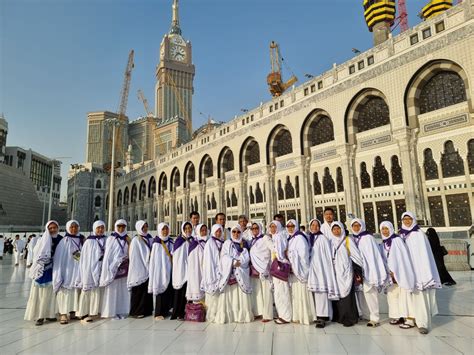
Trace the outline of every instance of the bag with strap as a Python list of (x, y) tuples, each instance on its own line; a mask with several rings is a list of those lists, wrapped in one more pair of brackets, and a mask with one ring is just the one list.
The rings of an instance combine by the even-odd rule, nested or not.
[(279, 279), (287, 282), (289, 278), (290, 270), (290, 264), (281, 262), (276, 259), (274, 259), (271, 265), (270, 271), (270, 275)]
[(205, 322), (206, 312), (204, 305), (201, 303), (187, 303), (185, 307), (185, 321), (201, 322)]

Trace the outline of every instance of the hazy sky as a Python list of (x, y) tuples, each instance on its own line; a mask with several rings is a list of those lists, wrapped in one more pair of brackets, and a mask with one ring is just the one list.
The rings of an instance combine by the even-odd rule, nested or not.
[[(130, 49), (135, 49), (135, 66), (132, 77), (127, 114), (131, 120), (145, 114), (142, 104), (137, 98), (137, 90), (142, 89), (150, 104), (154, 103), (155, 68), (158, 62), (159, 46), (163, 35), (170, 30), (172, 0), (0, 0), (0, 108), (9, 124), (8, 144), (31, 148), (50, 157), (71, 156), (63, 162), (63, 195), (66, 190), (67, 171), (71, 163), (85, 161), (86, 126), (87, 112), (103, 110), (117, 111), (125, 66)], [(372, 46), (372, 38), (363, 19), (363, 0), (180, 0), (180, 22), (184, 37), (192, 42), (194, 63), (196, 68), (193, 114), (193, 127), (198, 128), (210, 114), (216, 120), (229, 121), (244, 108), (252, 108), (271, 98), (266, 85), (266, 76), (270, 69), (269, 44), (272, 39), (280, 44), (282, 55), (302, 84), (305, 72), (316, 75), (330, 69), (333, 63), (341, 63), (354, 56), (350, 49), (354, 47), (364, 51)], [(416, 15), (428, 0), (407, 0), (411, 27), (420, 21)]]

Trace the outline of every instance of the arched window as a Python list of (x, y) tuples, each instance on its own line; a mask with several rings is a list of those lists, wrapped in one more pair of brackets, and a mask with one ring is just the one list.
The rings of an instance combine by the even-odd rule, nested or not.
[(299, 179), (299, 178), (297, 175), (295, 178), (295, 188), (296, 198), (299, 198), (300, 196)]
[(189, 162), (186, 167), (185, 169), (184, 180), (184, 187), (187, 188), (189, 187), (189, 184), (195, 181), (195, 168), (193, 163)]
[(460, 76), (457, 73), (449, 71), (441, 71), (431, 77), (421, 89), (419, 99), (420, 113), (422, 114), (463, 102), (467, 100), (464, 82)]
[(371, 182), (370, 175), (367, 170), (366, 164), (365, 162), (361, 162), (360, 168), (361, 168), (360, 178), (361, 182), (361, 187), (362, 189), (371, 187)]
[(139, 200), (142, 201), (145, 199), (146, 195), (146, 185), (145, 181), (143, 181), (140, 183)]
[(236, 195), (235, 190), (236, 189), (232, 188), (232, 192), (231, 197), (232, 207), (236, 207), (238, 204), (238, 200)]
[(137, 188), (136, 184), (134, 184), (132, 185), (131, 196), (131, 203), (135, 203), (137, 200)]
[(153, 199), (156, 193), (156, 181), (154, 177), (152, 176), (148, 184), (148, 197)]
[(207, 155), (208, 156), (205, 156), (201, 162), (200, 175), (200, 183), (205, 183), (206, 179), (206, 178), (214, 176), (213, 175), (213, 163), (211, 158)]
[(176, 188), (180, 186), (180, 173), (178, 169), (176, 167), (171, 174), (170, 185), (171, 185), (170, 187), (171, 191), (176, 191)]
[(231, 207), (231, 203), (229, 191), (226, 191), (226, 205), (228, 208)]
[(439, 177), (438, 172), (438, 168), (437, 164), (434, 159), (433, 156), (432, 149), (428, 148), (424, 150), (424, 161), (423, 165), (425, 174), (425, 179), (427, 180), (438, 179)]
[(465, 173), (463, 160), (459, 153), (455, 148), (453, 142), (449, 140), (445, 142), (444, 147), (444, 151), (442, 154), (441, 159), (442, 173), (444, 178), (464, 175)]
[(374, 187), (385, 186), (389, 185), (389, 176), (388, 172), (383, 164), (380, 156), (375, 157), (375, 163), (373, 168), (372, 175), (373, 175)]
[(124, 193), (124, 205), (128, 205), (129, 203), (129, 191), (128, 187), (126, 187)]
[(254, 204), (255, 202), (255, 197), (253, 193), (253, 189), (252, 186), (250, 186), (249, 191), (249, 196), (250, 204)]
[(326, 115), (315, 117), (310, 124), (308, 131), (309, 146), (311, 147), (329, 142), (334, 140), (334, 130), (332, 120)]
[[(211, 210), (211, 206), (210, 197), (211, 196), (207, 195), (207, 206), (208, 210)], [(230, 199), (229, 201), (229, 206), (230, 204)]]
[(95, 207), (101, 207), (101, 198), (100, 196), (96, 196), (94, 201), (95, 201), (94, 203)]
[(123, 202), (122, 197), (122, 192), (120, 189), (117, 195), (117, 203), (116, 201), (117, 207), (123, 206), (122, 205)]
[(165, 193), (163, 192), (167, 190), (167, 177), (165, 173), (163, 173), (160, 175), (159, 184), (159, 189), (158, 191), (159, 195), (163, 195)]
[(467, 157), (469, 170), (469, 174), (474, 174), (474, 139), (472, 139), (467, 142), (468, 147), (468, 153)]
[(217, 204), (214, 193), (212, 193), (211, 200), (211, 206), (214, 211), (217, 208)]
[(342, 171), (341, 167), (338, 167), (336, 171), (336, 175), (337, 191), (339, 192), (343, 192), (344, 190), (343, 180)]
[(313, 177), (313, 183), (314, 195), (321, 195), (322, 193), (322, 188), (321, 184), (319, 180), (319, 177), (317, 172), (314, 172)]
[(278, 200), (284, 200), (284, 192), (282, 186), (281, 180), (278, 180), (278, 192), (277, 190), (278, 196)]
[(400, 167), (398, 156), (394, 155), (391, 159), (391, 167), (392, 183), (395, 184), (402, 184), (403, 182), (402, 168)]
[(231, 150), (227, 148), (223, 148), (225, 149), (225, 153), (220, 152), (222, 153), (219, 159), (218, 170), (218, 176), (219, 178), (224, 177), (224, 174), (229, 171), (233, 171), (234, 169), (234, 156), (232, 150)]
[(256, 203), (262, 203), (264, 199), (263, 196), (262, 191), (261, 191), (259, 183), (257, 182), (255, 194)]
[(194, 207), (196, 208), (192, 209), (199, 212), (199, 206), (197, 201), (197, 197), (195, 197), (194, 202)]
[(102, 188), (102, 184), (101, 180), (97, 180), (96, 183), (96, 189), (101, 189)]
[(259, 145), (253, 137), (248, 137), (245, 141), (242, 146), (240, 152), (240, 166), (241, 172), (245, 172), (247, 167), (260, 162), (260, 150)]
[(357, 132), (362, 132), (370, 130), (390, 123), (389, 109), (384, 99), (380, 97), (374, 96), (370, 96), (366, 101), (361, 103), (357, 109), (358, 113), (356, 124), (357, 128)]
[(295, 191), (290, 179), (288, 175), (286, 178), (285, 187), (285, 191), (286, 199), (294, 198), (295, 196)]
[(335, 184), (334, 180), (331, 175), (328, 167), (326, 167), (324, 171), (323, 182), (323, 189), (325, 194), (334, 193), (335, 191)]

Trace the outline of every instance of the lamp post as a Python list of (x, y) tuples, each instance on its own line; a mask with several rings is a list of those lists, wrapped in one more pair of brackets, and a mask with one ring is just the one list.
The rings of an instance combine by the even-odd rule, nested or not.
[(45, 216), (45, 210), (46, 200), (45, 191), (47, 191), (48, 186), (46, 185), (42, 186), (41, 187), (43, 202), (42, 220), (42, 226), (46, 225), (45, 224), (45, 220), (44, 222)]
[(113, 221), (114, 199), (114, 191), (115, 169), (115, 151), (116, 127), (120, 125), (120, 120), (116, 118), (110, 118), (105, 120), (105, 123), (112, 126), (112, 144), (111, 149), (112, 155), (111, 160), (110, 175), (109, 198), (108, 224), (107, 226), (109, 231), (113, 231)]

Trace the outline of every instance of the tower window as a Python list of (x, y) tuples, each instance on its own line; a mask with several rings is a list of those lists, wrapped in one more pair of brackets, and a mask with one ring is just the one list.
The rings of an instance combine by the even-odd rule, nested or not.
[(413, 45), (419, 42), (418, 34), (417, 33), (411, 36), (410, 37), (410, 44)]
[(307, 96), (309, 94), (309, 90), (310, 89), (306, 88), (304, 90), (304, 96)]
[(316, 91), (316, 87), (314, 83), (312, 86), (311, 84), (311, 91), (312, 93)]
[(431, 28), (429, 27), (425, 29), (422, 32), (423, 39), (425, 39), (431, 37)]
[(323, 81), (319, 81), (318, 84), (318, 89), (322, 89), (323, 87)]
[(369, 56), (367, 59), (367, 63), (369, 66), (373, 64), (374, 64), (374, 56), (372, 55), (373, 56)]
[(355, 65), (351, 65), (350, 67), (349, 65), (349, 74), (351, 74), (355, 73)]
[(358, 61), (358, 69), (360, 70), (364, 68), (365, 66), (365, 65), (364, 61), (360, 61), (359, 63)]
[(445, 30), (445, 26), (444, 21), (442, 21), (435, 24), (436, 33), (437, 33), (441, 32)]

